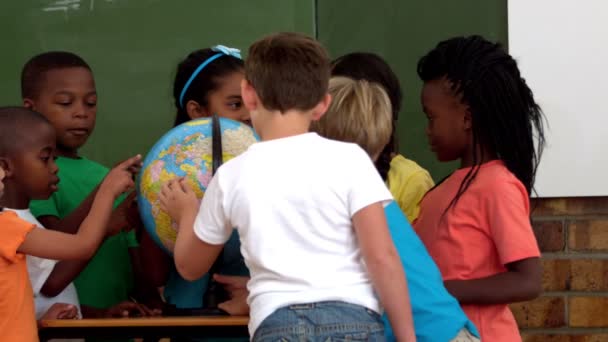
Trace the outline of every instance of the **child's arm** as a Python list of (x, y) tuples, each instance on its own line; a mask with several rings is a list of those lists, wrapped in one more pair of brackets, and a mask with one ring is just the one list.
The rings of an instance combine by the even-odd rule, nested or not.
[(398, 341), (412, 341), (416, 340), (406, 278), (398, 255), (390, 236), (383, 208), (381, 203), (375, 203), (361, 209), (353, 215), (353, 225), (361, 250), (364, 259), (375, 289), (379, 296), (380, 300), (386, 311), (395, 334)]
[(542, 272), (539, 257), (534, 257), (513, 262), (506, 265), (508, 271), (503, 273), (484, 278), (468, 280), (449, 280), (444, 282), (446, 289), (462, 304), (478, 304), (483, 305), (511, 303), (515, 302), (531, 300), (539, 296), (541, 292), (541, 283)]
[[(67, 286), (73, 282), (76, 278), (86, 267), (90, 261), (90, 259), (86, 259), (84, 260), (64, 260), (57, 263), (48, 277), (40, 290), (42, 294), (48, 297), (54, 297), (60, 294)], [(118, 233), (113, 225), (111, 223), (106, 230), (106, 237), (113, 234)], [(121, 216), (121, 214), (117, 215), (116, 214), (121, 208), (115, 208), (109, 221), (112, 221), (112, 217)], [(133, 194), (136, 192), (131, 192), (123, 204), (130, 198), (133, 199)]]
[[(68, 215), (60, 219), (59, 217), (52, 215), (44, 215), (37, 218), (45, 228), (62, 232), (73, 234), (77, 232), (80, 226), (90, 211), (92, 205), (100, 186), (97, 186), (81, 203), (81, 204)], [(112, 216), (110, 220), (111, 226), (124, 225), (125, 220), (121, 220), (123, 213), (133, 200), (134, 197), (129, 196), (112, 212)], [(134, 173), (138, 172), (139, 165), (134, 165), (128, 170)], [(124, 161), (113, 168), (110, 172), (115, 168), (117, 168), (124, 164)], [(114, 230), (117, 230), (116, 227), (110, 227)]]
[[(160, 196), (159, 196), (163, 210), (167, 211), (178, 226), (178, 234), (174, 250), (174, 260), (178, 272), (184, 279), (192, 281), (197, 279), (207, 273), (223, 248), (223, 244), (215, 245), (207, 243), (198, 238), (194, 232), (194, 224), (199, 208), (198, 200), (192, 190), (181, 180), (173, 180), (168, 183), (163, 185)], [(215, 187), (210, 184), (206, 194), (210, 196), (209, 194)]]
[(65, 260), (57, 263), (41, 288), (40, 293), (47, 297), (54, 297), (60, 294), (68, 285), (72, 283), (75, 279), (89, 263), (90, 259), (87, 258), (83, 260)]
[(99, 189), (99, 185), (89, 194), (77, 208), (68, 215), (61, 219), (57, 216), (47, 215), (41, 216), (37, 218), (45, 228), (69, 234), (75, 234), (80, 226), (91, 210), (94, 200)]
[(533, 299), (540, 294), (542, 285), (542, 274), (537, 243), (530, 223), (528, 194), (521, 182), (511, 181), (505, 181), (499, 177), (491, 190), (482, 196), (481, 206), (486, 208), (488, 234), (491, 238), (500, 262), (505, 266), (506, 272), (496, 274), (483, 278), (463, 280), (451, 280), (445, 281), (445, 288), (463, 304), (502, 304)]
[(78, 311), (77, 307), (71, 304), (61, 303), (54, 303), (40, 318), (37, 322), (38, 324), (38, 328), (41, 328), (40, 323), (45, 320), (66, 319), (74, 319), (78, 318)]
[(43, 229), (34, 229), (25, 238), (18, 251), (22, 253), (49, 259), (88, 259), (92, 256), (105, 235), (107, 226), (115, 198), (133, 186), (133, 175), (131, 171), (133, 167), (138, 167), (141, 163), (141, 156), (138, 155), (122, 163), (116, 168), (111, 171), (103, 182), (95, 197), (93, 205), (89, 214), (83, 222), (77, 234), (67, 234), (55, 231)]

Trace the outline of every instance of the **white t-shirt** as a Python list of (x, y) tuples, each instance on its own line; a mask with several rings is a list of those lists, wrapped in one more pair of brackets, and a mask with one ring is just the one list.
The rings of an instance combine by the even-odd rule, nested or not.
[[(79, 312), (78, 314), (81, 318), (80, 308), (76, 288), (72, 282), (58, 295), (54, 297), (47, 297), (39, 292), (51, 273), (57, 261), (28, 255), (26, 258), (28, 272), (34, 295), (36, 315), (37, 320), (55, 303), (63, 303), (76, 305)], [(15, 210), (5, 208), (5, 210), (12, 210), (21, 218), (35, 225), (40, 229), (45, 229), (42, 225), (32, 214), (29, 209), (25, 210)]]
[(195, 234), (203, 241), (212, 244), (223, 244), (228, 240), (234, 227), (238, 230), (241, 242), (241, 251), (251, 274), (251, 279), (248, 284), (251, 315), (249, 330), (252, 337), (260, 323), (277, 309), (288, 305), (333, 300), (358, 304), (380, 313), (381, 309), (375, 294), (358, 246), (351, 219), (356, 212), (373, 203), (390, 201), (392, 197), (366, 152), (356, 145), (322, 138), (314, 132), (301, 135), (256, 143), (241, 155), (229, 161), (220, 168), (208, 186), (194, 225)]

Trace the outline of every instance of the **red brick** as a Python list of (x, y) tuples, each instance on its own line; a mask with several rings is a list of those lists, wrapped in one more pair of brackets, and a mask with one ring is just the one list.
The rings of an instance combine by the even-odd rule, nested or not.
[(593, 215), (599, 215), (608, 214), (608, 197), (580, 197), (576, 198), (549, 198), (533, 199), (531, 202), (532, 215), (537, 217), (544, 216), (570, 216)]
[(608, 291), (608, 260), (594, 259), (576, 259), (571, 261), (571, 290), (580, 291)]
[(541, 252), (554, 252), (563, 251), (565, 246), (564, 225), (562, 220), (555, 221), (534, 221), (533, 226), (534, 232)]
[(552, 334), (540, 334), (522, 333), (522, 338), (523, 342), (604, 342), (608, 341), (608, 334), (586, 334), (578, 335), (570, 334), (572, 335)]
[(531, 301), (511, 304), (510, 307), (517, 321), (520, 328), (554, 328), (566, 326), (565, 317), (565, 302), (563, 297), (555, 297), (543, 296)]
[(568, 224), (569, 234), (568, 245), (571, 250), (578, 251), (608, 251), (608, 218), (601, 220), (581, 220), (573, 221)]
[(543, 291), (565, 291), (570, 289), (572, 276), (571, 271), (571, 264), (570, 260), (556, 259), (542, 259), (543, 274), (542, 281)]
[(569, 327), (582, 327), (593, 328), (608, 327), (608, 297), (569, 297)]
[(543, 273), (542, 283), (544, 291), (566, 291), (570, 290), (577, 291), (608, 291), (608, 260), (596, 259), (542, 259)]

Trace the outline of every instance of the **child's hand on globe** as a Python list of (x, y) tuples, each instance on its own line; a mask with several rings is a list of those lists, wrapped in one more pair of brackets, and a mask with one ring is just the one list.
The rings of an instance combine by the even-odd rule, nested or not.
[(162, 187), (159, 197), (161, 208), (177, 223), (178, 227), (180, 222), (185, 216), (194, 216), (197, 214), (199, 206), (199, 201), (194, 192), (186, 182), (184, 178), (177, 178), (165, 183)]

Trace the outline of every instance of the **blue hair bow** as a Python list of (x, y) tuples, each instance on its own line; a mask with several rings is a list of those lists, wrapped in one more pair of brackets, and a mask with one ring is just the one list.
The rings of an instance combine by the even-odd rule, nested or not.
[(239, 49), (227, 47), (223, 45), (218, 45), (211, 47), (211, 50), (218, 52), (218, 53), (210, 57), (206, 60), (199, 66), (195, 70), (185, 84), (180, 94), (179, 100), (180, 106), (185, 110), (183, 100), (186, 93), (189, 87), (194, 80), (201, 71), (209, 64), (213, 61), (224, 55), (229, 56), (236, 57), (234, 58), (242, 59)]
[(223, 53), (223, 54), (235, 57), (241, 59), (242, 59), (239, 49), (227, 47), (223, 45), (217, 45), (213, 47), (211, 47), (211, 50)]

